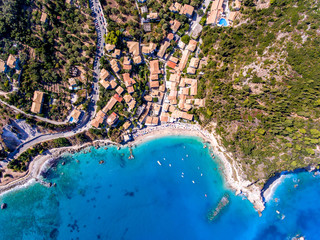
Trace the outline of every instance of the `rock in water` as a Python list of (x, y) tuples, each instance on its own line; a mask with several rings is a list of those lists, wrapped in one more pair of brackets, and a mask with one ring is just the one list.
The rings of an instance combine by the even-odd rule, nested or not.
[(7, 208), (7, 204), (6, 203), (2, 203), (4, 204), (1, 204), (1, 209), (6, 209)]

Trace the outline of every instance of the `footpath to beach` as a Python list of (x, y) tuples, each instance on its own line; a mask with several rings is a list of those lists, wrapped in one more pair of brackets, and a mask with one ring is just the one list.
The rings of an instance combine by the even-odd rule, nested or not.
[[(233, 158), (219, 143), (217, 138), (211, 133), (202, 129), (198, 124), (172, 123), (153, 127), (149, 127), (136, 131), (133, 135), (134, 140), (123, 146), (131, 147), (156, 138), (168, 136), (193, 136), (201, 138), (206, 142), (210, 143), (210, 147), (214, 154), (218, 156), (221, 162), (227, 186), (236, 191), (236, 194), (242, 194), (247, 197), (250, 202), (252, 202), (255, 208), (260, 214), (264, 209), (264, 204), (261, 195), (261, 190), (249, 181), (245, 180), (241, 177), (241, 171), (235, 160)], [(41, 173), (51, 166), (53, 162), (57, 160), (63, 153), (72, 153), (90, 146), (105, 146), (110, 144), (119, 145), (108, 140), (98, 140), (96, 141), (79, 146), (63, 147), (65, 148), (53, 149), (49, 150), (46, 155), (40, 155), (34, 158), (32, 162), (30, 163), (28, 171), (22, 175), (19, 175), (9, 179), (5, 182), (0, 182), (0, 194), (16, 187), (30, 184), (33, 181), (41, 179)]]

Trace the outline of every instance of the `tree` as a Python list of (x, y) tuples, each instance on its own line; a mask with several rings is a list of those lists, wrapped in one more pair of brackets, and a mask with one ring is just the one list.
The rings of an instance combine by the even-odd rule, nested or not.
[(184, 35), (181, 39), (182, 42), (186, 44), (188, 44), (190, 40), (190, 36), (188, 35)]

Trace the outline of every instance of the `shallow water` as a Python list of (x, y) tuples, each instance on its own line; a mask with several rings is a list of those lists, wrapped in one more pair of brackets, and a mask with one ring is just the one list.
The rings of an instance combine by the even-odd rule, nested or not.
[[(167, 137), (147, 142), (133, 149), (135, 159), (129, 160), (129, 149), (125, 148), (118, 151), (115, 147), (95, 149), (91, 147), (91, 153), (78, 153), (64, 157), (65, 166), (59, 164), (48, 172), (46, 181), (57, 183), (55, 188), (47, 188), (37, 183), (25, 188), (10, 192), (0, 197), (0, 202), (8, 203), (8, 209), (0, 211), (0, 239), (289, 239), (299, 233), (309, 239), (317, 239), (319, 222), (318, 218), (320, 209), (318, 202), (320, 195), (320, 181), (318, 176), (314, 177), (312, 173), (303, 173), (288, 175), (279, 186), (268, 203), (262, 217), (258, 216), (251, 203), (241, 196), (236, 196), (225, 188), (218, 164), (212, 159), (208, 148), (203, 148), (203, 143), (198, 138), (174, 137)], [(207, 211), (216, 204), (225, 192), (229, 193), (232, 201), (215, 222), (208, 222), (206, 218)], [(104, 160), (105, 164), (99, 164), (99, 160)]]

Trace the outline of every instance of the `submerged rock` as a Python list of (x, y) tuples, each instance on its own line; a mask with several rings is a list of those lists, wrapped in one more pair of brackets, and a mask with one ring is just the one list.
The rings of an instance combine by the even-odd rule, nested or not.
[(7, 208), (7, 204), (6, 203), (2, 203), (4, 204), (1, 204), (1, 208), (2, 210)]

